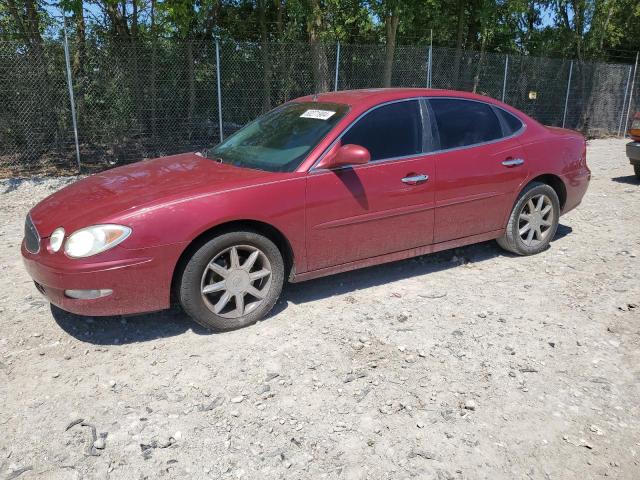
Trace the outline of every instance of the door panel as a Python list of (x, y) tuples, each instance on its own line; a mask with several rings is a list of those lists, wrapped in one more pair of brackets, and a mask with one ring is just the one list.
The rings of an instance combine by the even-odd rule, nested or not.
[[(527, 165), (524, 151), (516, 139), (512, 138), (493, 143), (439, 153), (435, 155), (436, 169), (438, 178), (436, 196), (436, 206), (434, 232), (435, 243), (493, 231), (504, 227), (505, 220), (512, 207), (513, 195), (527, 177)], [(525, 163), (506, 166), (501, 162), (522, 159)]]
[(513, 133), (506, 120), (497, 108), (478, 100), (440, 97), (428, 99), (430, 117), (435, 130), (437, 148), (443, 150), (436, 154), (436, 169), (438, 177), (434, 233), (434, 242), (441, 242), (489, 232), (503, 228), (506, 216), (512, 207), (513, 193), (526, 177), (527, 167), (523, 150), (515, 137), (508, 137)]
[[(376, 162), (356, 167), (310, 173), (307, 179), (307, 248), (308, 270), (314, 270), (429, 244), (433, 242), (434, 204), (434, 156), (421, 156), (408, 159)], [(402, 181), (406, 178), (418, 175), (430, 176), (428, 180), (415, 182), (410, 178), (408, 184)]]

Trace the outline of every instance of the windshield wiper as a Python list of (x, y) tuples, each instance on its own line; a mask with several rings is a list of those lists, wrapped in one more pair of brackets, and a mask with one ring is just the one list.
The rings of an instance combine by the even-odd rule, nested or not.
[(200, 153), (202, 157), (214, 160), (218, 163), (224, 163), (224, 159), (220, 155), (214, 156), (209, 157), (209, 149), (207, 148), (203, 148)]

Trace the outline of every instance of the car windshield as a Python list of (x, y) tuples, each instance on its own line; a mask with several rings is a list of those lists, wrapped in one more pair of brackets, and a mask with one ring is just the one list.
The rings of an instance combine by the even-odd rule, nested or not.
[(347, 105), (341, 104), (312, 102), (296, 103), (286, 104), (267, 113), (247, 125), (226, 140), (207, 152), (207, 157), (237, 166), (275, 172), (291, 172), (295, 170), (310, 151), (314, 148), (348, 111)]

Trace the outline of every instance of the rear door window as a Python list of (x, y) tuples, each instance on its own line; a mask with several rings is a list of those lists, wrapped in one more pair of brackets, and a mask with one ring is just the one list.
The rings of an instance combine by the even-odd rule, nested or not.
[(502, 129), (500, 122), (490, 105), (480, 102), (461, 99), (437, 98), (430, 98), (429, 102), (435, 117), (439, 138), (440, 149), (448, 149), (468, 146), (498, 139), (503, 136)]
[(342, 144), (353, 144), (363, 146), (369, 150), (372, 161), (408, 156), (422, 153), (422, 125), (419, 100), (409, 100), (384, 105), (373, 110), (360, 119), (342, 136)]

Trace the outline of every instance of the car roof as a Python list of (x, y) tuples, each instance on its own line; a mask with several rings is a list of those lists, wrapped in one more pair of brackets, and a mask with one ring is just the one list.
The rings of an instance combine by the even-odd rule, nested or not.
[(352, 107), (366, 108), (381, 103), (408, 98), (419, 97), (449, 97), (464, 98), (483, 101), (499, 105), (502, 103), (490, 97), (467, 92), (441, 89), (419, 88), (373, 88), (369, 89), (349, 90), (320, 93), (297, 98), (295, 101), (304, 102), (309, 102), (314, 101), (331, 103), (346, 104)]

